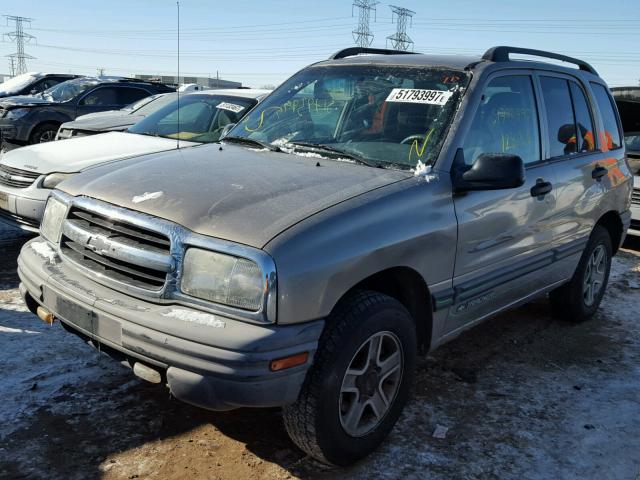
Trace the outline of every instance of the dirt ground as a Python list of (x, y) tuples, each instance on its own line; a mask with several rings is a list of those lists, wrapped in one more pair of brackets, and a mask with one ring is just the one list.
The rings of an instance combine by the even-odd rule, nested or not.
[[(0, 229), (0, 448), (0, 479), (242, 479), (323, 478), (546, 479), (550, 478), (637, 479), (640, 471), (640, 242), (628, 242), (615, 260), (607, 295), (597, 316), (584, 324), (573, 325), (551, 317), (545, 298), (492, 319), (421, 359), (412, 400), (390, 437), (372, 457), (346, 470), (328, 468), (306, 457), (288, 439), (277, 409), (213, 413), (191, 407), (170, 398), (166, 389), (137, 380), (129, 370), (101, 355), (57, 325), (50, 328), (27, 311), (19, 297), (15, 258), (26, 238), (13, 231)], [(446, 431), (445, 439), (432, 436), (437, 426)]]

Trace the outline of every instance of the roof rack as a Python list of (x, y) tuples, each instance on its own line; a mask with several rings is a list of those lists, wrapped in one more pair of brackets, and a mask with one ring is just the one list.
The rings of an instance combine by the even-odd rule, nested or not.
[(412, 52), (396, 50), (374, 48), (362, 47), (350, 47), (341, 50), (335, 53), (329, 57), (330, 60), (341, 59), (346, 57), (353, 56), (360, 54), (374, 54), (389, 55), (412, 54), (417, 54), (416, 52)]
[(586, 71), (598, 76), (597, 71), (588, 63), (582, 60), (576, 58), (550, 52), (539, 50), (506, 46), (496, 46), (486, 51), (483, 56), (482, 59), (497, 62), (506, 62), (510, 61), (509, 54), (521, 54), (541, 57), (554, 59), (577, 65), (580, 70)]

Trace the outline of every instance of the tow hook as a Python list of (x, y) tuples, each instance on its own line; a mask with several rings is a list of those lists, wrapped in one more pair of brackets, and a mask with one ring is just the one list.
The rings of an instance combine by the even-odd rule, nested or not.
[(50, 325), (53, 325), (55, 318), (54, 314), (47, 310), (43, 307), (38, 305), (37, 310), (37, 314), (39, 318)]

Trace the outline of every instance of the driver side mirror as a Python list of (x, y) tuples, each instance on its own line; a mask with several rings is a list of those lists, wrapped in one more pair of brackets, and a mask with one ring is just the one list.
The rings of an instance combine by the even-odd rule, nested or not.
[[(525, 171), (523, 159), (516, 155), (499, 153), (486, 153), (480, 155), (476, 160), (471, 168), (457, 174), (454, 178), (454, 186), (457, 191), (492, 190), (516, 188), (522, 186), (525, 182)], [(459, 161), (456, 167), (460, 168)], [(459, 153), (463, 150), (459, 148)], [(460, 156), (456, 153), (456, 157)]]

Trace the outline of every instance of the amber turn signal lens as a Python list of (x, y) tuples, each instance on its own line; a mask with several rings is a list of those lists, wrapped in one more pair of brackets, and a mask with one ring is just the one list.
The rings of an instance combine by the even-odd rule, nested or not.
[(287, 357), (270, 361), (270, 371), (277, 371), (294, 367), (306, 363), (308, 356), (308, 352), (303, 352)]

